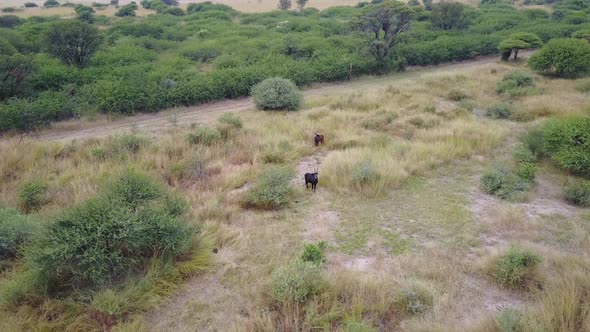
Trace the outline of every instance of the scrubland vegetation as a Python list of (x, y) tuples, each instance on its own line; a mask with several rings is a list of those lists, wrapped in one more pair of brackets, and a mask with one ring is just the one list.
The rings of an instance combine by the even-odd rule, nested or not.
[[(119, 7), (115, 17), (101, 16), (97, 6), (76, 6), (77, 19), (0, 17), (0, 66), (6, 77), (0, 84), (0, 240), (0, 331), (160, 331), (165, 330), (280, 331), (439, 331), (590, 331), (590, 119), (588, 19), (590, 8), (585, 1), (563, 0), (533, 9), (487, 0), (475, 7), (454, 3), (411, 2), (407, 5), (388, 1), (316, 10), (297, 0), (294, 9), (247, 15), (220, 4), (191, 4), (184, 9), (153, 0)], [(169, 109), (151, 122), (167, 118), (168, 125), (149, 132), (143, 126), (115, 127), (108, 137), (65, 135), (63, 141), (51, 141), (52, 131), (83, 131), (93, 119)], [(230, 102), (196, 109), (211, 113), (214, 122), (197, 123), (177, 121), (182, 107), (251, 94), (249, 109), (232, 109)], [(479, 55), (494, 55), (498, 61), (488, 60), (403, 71), (407, 65), (428, 65), (474, 58)], [(319, 171), (318, 192), (305, 189), (303, 174)], [(74, 118), (63, 127), (43, 129), (39, 140), (30, 132), (56, 121)], [(308, 90), (306, 84), (351, 80)], [(137, 17), (135, 6), (154, 12), (149, 17)], [(314, 133), (324, 134), (325, 143), (314, 146)], [(390, 17), (395, 24), (383, 26), (382, 16)], [(113, 124), (134, 123), (131, 117)]]

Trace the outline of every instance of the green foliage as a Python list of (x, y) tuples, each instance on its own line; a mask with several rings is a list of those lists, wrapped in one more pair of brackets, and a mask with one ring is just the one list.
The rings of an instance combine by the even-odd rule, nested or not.
[(71, 21), (63, 21), (55, 23), (48, 29), (46, 36), (46, 41), (49, 53), (60, 59), (64, 63), (70, 65), (74, 65), (81, 68), (86, 66), (93, 54), (97, 51), (101, 41), (98, 29), (92, 25), (82, 22), (73, 20)]
[(357, 188), (362, 189), (370, 186), (378, 182), (380, 178), (380, 175), (373, 163), (364, 161), (358, 164), (353, 170), (351, 177), (353, 182)]
[(506, 167), (495, 167), (486, 172), (481, 178), (480, 180), (482, 188), (486, 193), (491, 194), (503, 199), (518, 199), (530, 189), (533, 183), (536, 172), (536, 168), (534, 164), (522, 163), (515, 172)]
[(257, 108), (264, 110), (283, 110), (294, 111), (300, 109), (303, 103), (303, 96), (296, 86), (292, 81), (277, 77), (267, 79), (254, 86), (251, 93)]
[(169, 261), (184, 252), (189, 248), (193, 232), (183, 221), (184, 206), (144, 174), (128, 171), (109, 183), (106, 190), (98, 197), (87, 201), (70, 209), (48, 226), (45, 233), (26, 255), (32, 269), (45, 276), (47, 292), (54, 294), (72, 288), (94, 287), (118, 281), (132, 271), (139, 271), (155, 257)]
[(362, 13), (356, 24), (361, 31), (371, 34), (374, 38), (369, 45), (369, 51), (379, 62), (390, 58), (393, 48), (398, 43), (399, 35), (410, 28), (410, 22), (414, 12), (410, 7), (396, 0), (386, 0), (374, 5), (366, 6), (362, 8)]
[(23, 20), (18, 17), (19, 16), (11, 15), (1, 15), (0, 18), (0, 27), (3, 28), (13, 28), (23, 23)]
[(218, 130), (214, 128), (204, 127), (197, 127), (193, 132), (188, 135), (188, 139), (191, 144), (200, 144), (208, 146), (215, 144), (221, 141), (222, 135)]
[(315, 264), (320, 265), (324, 264), (326, 260), (325, 254), (324, 252), (327, 246), (326, 242), (322, 241), (317, 244), (309, 243), (304, 244), (304, 250), (300, 259), (305, 262), (310, 262)]
[(135, 12), (138, 8), (137, 4), (134, 2), (132, 2), (128, 4), (121, 7), (120, 8), (115, 14), (115, 16), (121, 17), (136, 16)]
[(35, 3), (33, 2), (26, 2), (25, 4), (24, 2), (24, 7), (27, 8), (32, 8), (37, 7), (39, 6)]
[(272, 166), (263, 169), (262, 173), (258, 177), (254, 186), (245, 193), (242, 199), (242, 205), (247, 208), (253, 208), (267, 210), (275, 210), (286, 206), (289, 202), (292, 190), (290, 181), (293, 176), (292, 169), (282, 166)]
[(565, 199), (572, 204), (584, 207), (590, 206), (590, 181), (582, 180), (580, 179), (573, 183), (574, 184), (569, 185), (564, 188), (563, 193)]
[(275, 300), (285, 303), (304, 303), (312, 297), (320, 292), (324, 286), (324, 283), (320, 266), (312, 262), (296, 261), (284, 267), (276, 269), (272, 274), (272, 295)]
[(574, 38), (580, 39), (584, 39), (589, 42), (590, 42), (590, 29), (582, 29), (584, 30), (580, 30), (573, 33), (571, 37)]
[(40, 208), (46, 203), (47, 199), (46, 194), (48, 186), (45, 182), (41, 181), (33, 181), (24, 184), (21, 188), (19, 192), (19, 206), (23, 212), (27, 213), (38, 210)]
[(93, 23), (95, 19), (94, 15), (95, 11), (92, 7), (83, 5), (78, 5), (74, 8), (80, 20), (87, 23)]
[(494, 105), (490, 107), (486, 110), (486, 115), (494, 119), (506, 119), (510, 118), (513, 112), (512, 106), (510, 104), (504, 103), (500, 103)]
[(217, 129), (221, 134), (224, 138), (228, 138), (234, 133), (240, 130), (243, 126), (241, 118), (236, 115), (232, 113), (225, 113), (220, 117), (218, 118), (218, 122)]
[(44, 2), (43, 7), (47, 8), (58, 7), (60, 6), (60, 3), (58, 1), (54, 0), (48, 0)]
[(498, 50), (507, 54), (507, 56), (503, 55), (503, 60), (508, 60), (512, 51), (515, 55), (514, 58), (517, 59), (518, 50), (523, 49), (537, 48), (543, 45), (542, 40), (536, 35), (532, 33), (526, 32), (521, 32), (510, 35), (509, 39), (502, 40), (498, 46)]
[(590, 177), (590, 118), (584, 117), (573, 117), (571, 118), (551, 119), (544, 124), (540, 129), (542, 137), (542, 154), (548, 156), (559, 166), (567, 170), (579, 175)]
[(531, 283), (538, 282), (538, 278), (536, 270), (538, 264), (542, 262), (542, 257), (537, 254), (527, 250), (516, 247), (512, 247), (494, 261), (493, 261), (489, 271), (492, 278), (501, 285), (508, 288), (517, 288), (524, 289), (531, 285)]
[(502, 81), (498, 82), (496, 90), (499, 93), (505, 94), (511, 97), (524, 95), (528, 94), (535, 85), (533, 76), (525, 72), (515, 71), (508, 74), (503, 77)]
[(290, 0), (278, 0), (277, 8), (281, 10), (289, 10), (292, 6), (292, 1)]
[[(17, 53), (16, 49), (10, 44), (6, 43), (3, 53), (8, 55), (0, 55), (0, 74), (3, 78), (0, 82), (0, 100), (4, 100), (16, 96), (23, 94), (34, 68), (33, 62), (31, 58)], [(2, 47), (1, 42), (0, 47)]]
[(0, 259), (8, 259), (15, 258), (23, 245), (27, 243), (32, 239), (33, 235), (37, 233), (40, 228), (39, 222), (31, 217), (22, 215), (16, 209), (10, 209), (0, 208)]
[(529, 60), (529, 64), (533, 69), (546, 74), (551, 74), (563, 77), (571, 77), (581, 75), (590, 72), (590, 43), (579, 39), (553, 39), (546, 44), (541, 50), (533, 55)]
[(434, 27), (444, 30), (459, 29), (464, 29), (469, 25), (469, 21), (467, 17), (464, 13), (464, 5), (460, 3), (456, 2), (440, 2), (432, 5), (431, 14), (430, 18), (432, 23)]

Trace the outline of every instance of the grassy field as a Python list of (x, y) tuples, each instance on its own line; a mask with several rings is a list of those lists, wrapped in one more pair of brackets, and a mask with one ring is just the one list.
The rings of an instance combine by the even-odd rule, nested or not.
[[(386, 331), (498, 331), (507, 326), (520, 326), (527, 331), (581, 331), (590, 328), (587, 292), (590, 285), (590, 262), (589, 209), (570, 206), (561, 197), (561, 185), (575, 179), (548, 163), (539, 163), (535, 186), (523, 197), (506, 201), (482, 192), (479, 178), (492, 165), (510, 160), (526, 131), (549, 118), (589, 114), (590, 94), (576, 90), (577, 80), (550, 79), (534, 75), (535, 87), (521, 96), (509, 97), (496, 93), (496, 85), (508, 72), (529, 70), (519, 62), (486, 64), (431, 71), (419, 77), (400, 80), (400, 76), (387, 76), (358, 85), (350, 92), (329, 91), (307, 98), (303, 111), (286, 113), (247, 111), (238, 113), (243, 127), (223, 122), (208, 124), (209, 132), (198, 125), (170, 120), (170, 128), (155, 135), (143, 134), (140, 127), (118, 136), (52, 143), (16, 137), (0, 141), (0, 202), (9, 207), (20, 206), (19, 188), (32, 181), (44, 181), (49, 195), (36, 215), (49, 219), (62, 209), (95, 196), (103, 180), (129, 168), (142, 171), (188, 200), (193, 223), (202, 225), (207, 250), (215, 249), (208, 271), (171, 285), (159, 282), (136, 303), (128, 304), (132, 290), (120, 291), (117, 310), (106, 311), (94, 301), (69, 298), (46, 299), (40, 304), (2, 305), (0, 313), (1, 330), (75, 329), (132, 331), (147, 330), (293, 331), (297, 330)], [(285, 277), (307, 243), (326, 242), (324, 265), (293, 283), (309, 283), (318, 289), (302, 301), (282, 301), (275, 281)], [(522, 247), (543, 257), (525, 288), (512, 288), (498, 282), (492, 269), (510, 246)], [(263, 175), (277, 173), (277, 167), (294, 177), (280, 186), (290, 187), (286, 202), (273, 210), (245, 209), (244, 201), (263, 181)], [(485, 116), (487, 109), (500, 102), (511, 102), (515, 113), (511, 120), (496, 120)], [(316, 194), (304, 189), (303, 174), (318, 168), (320, 181)], [(316, 148), (312, 145), (313, 132), (323, 132), (327, 144)], [(19, 268), (18, 264), (4, 269), (4, 282)], [(96, 312), (107, 312), (107, 326), (96, 320)]]

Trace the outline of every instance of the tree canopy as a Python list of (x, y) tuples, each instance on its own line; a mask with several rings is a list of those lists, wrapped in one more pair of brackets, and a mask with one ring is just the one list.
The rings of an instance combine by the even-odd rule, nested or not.
[(374, 36), (369, 46), (369, 50), (377, 59), (382, 60), (386, 59), (391, 56), (392, 49), (399, 41), (398, 35), (410, 29), (410, 21), (413, 15), (412, 9), (406, 5), (398, 1), (392, 0), (387, 0), (375, 5), (366, 6), (358, 21), (358, 25), (361, 30)]
[(73, 65), (81, 68), (86, 65), (92, 56), (97, 50), (100, 44), (101, 40), (98, 29), (90, 24), (74, 20), (68, 20), (55, 23), (49, 28), (46, 37), (47, 44), (49, 53), (60, 59), (64, 64)]
[(519, 32), (511, 35), (510, 37), (506, 39), (501, 41), (498, 46), (498, 49), (503, 53), (502, 58), (504, 60), (508, 60), (511, 54), (514, 52), (514, 57), (516, 60), (519, 49), (525, 49), (536, 48), (541, 47), (543, 43), (541, 39), (536, 35), (532, 33), (523, 32)]

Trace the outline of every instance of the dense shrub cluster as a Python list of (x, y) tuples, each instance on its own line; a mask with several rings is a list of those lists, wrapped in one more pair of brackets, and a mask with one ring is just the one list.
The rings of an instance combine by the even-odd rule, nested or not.
[(136, 172), (128, 171), (111, 182), (103, 194), (74, 207), (51, 223), (26, 257), (32, 269), (40, 274), (39, 280), (46, 284), (40, 285), (52, 293), (59, 292), (70, 288), (93, 287), (118, 281), (133, 270), (142, 268), (154, 257), (159, 257), (165, 260), (174, 258), (188, 249), (193, 232), (182, 220), (186, 208), (183, 202), (165, 191), (146, 176)]
[(504, 253), (492, 261), (489, 272), (496, 282), (508, 288), (516, 288), (525, 289), (534, 285), (539, 282), (538, 272), (536, 271), (538, 264), (542, 262), (542, 257), (537, 254), (527, 250), (515, 247), (512, 247)]
[(500, 166), (493, 168), (484, 174), (481, 178), (481, 185), (483, 190), (487, 193), (495, 195), (503, 199), (519, 199), (528, 192), (528, 191), (534, 184), (537, 168), (535, 164), (526, 162), (520, 162), (514, 169), (504, 166)]
[(533, 76), (525, 72), (515, 71), (504, 76), (502, 80), (497, 84), (496, 91), (499, 93), (505, 94), (511, 97), (526, 95), (530, 93), (535, 85)]
[(27, 243), (40, 228), (39, 222), (31, 217), (22, 215), (17, 210), (0, 208), (0, 259), (14, 258), (20, 250), (22, 245)]
[(304, 245), (304, 250), (300, 259), (305, 262), (309, 262), (314, 263), (320, 265), (326, 262), (326, 258), (324, 252), (327, 246), (326, 242), (322, 241), (317, 244), (309, 243)]
[(590, 181), (588, 181), (579, 179), (574, 183), (565, 187), (563, 191), (563, 194), (566, 200), (572, 204), (584, 207), (590, 206)]
[(312, 262), (300, 261), (298, 260), (284, 267), (280, 268), (272, 272), (272, 295), (277, 301), (289, 303), (304, 303), (311, 297), (319, 293), (323, 287), (321, 266)]
[(590, 72), (590, 43), (584, 40), (572, 38), (570, 39), (553, 39), (544, 47), (530, 58), (529, 65), (534, 69), (542, 73), (566, 77), (578, 76)]
[(292, 190), (290, 181), (293, 175), (292, 169), (280, 166), (264, 168), (263, 171), (252, 188), (247, 192), (245, 194), (242, 201), (243, 206), (249, 208), (265, 209), (267, 210), (278, 209), (288, 204), (290, 195)]
[[(69, 25), (54, 18), (27, 18), (1, 16), (0, 51), (0, 76), (11, 78), (0, 83), (0, 133), (11, 130), (26, 131), (57, 121), (89, 112), (120, 113), (150, 112), (182, 105), (192, 105), (222, 99), (248, 95), (254, 85), (270, 77), (280, 77), (290, 80), (298, 86), (320, 81), (344, 80), (358, 75), (400, 70), (406, 65), (428, 65), (473, 58), (478, 55), (496, 54), (500, 41), (518, 33), (536, 34), (544, 42), (556, 37), (570, 37), (574, 32), (588, 30), (586, 25), (569, 23), (565, 18), (572, 10), (583, 11), (588, 9), (559, 8), (565, 13), (563, 19), (547, 18), (543, 13), (522, 11), (500, 4), (473, 8), (455, 4), (425, 4), (433, 13), (417, 5), (412, 8), (413, 16), (407, 32), (400, 34), (391, 56), (379, 61), (368, 52), (373, 37), (357, 29), (359, 18), (368, 6), (331, 8), (324, 10), (280, 11), (252, 14), (239, 13), (227, 6), (208, 2), (191, 4), (184, 11), (160, 0), (144, 0), (142, 6), (156, 9), (159, 13), (143, 18), (100, 18), (101, 29), (97, 32), (85, 25), (71, 24), (75, 29), (98, 34), (97, 51), (82, 62), (61, 57), (62, 62), (76, 64), (80, 69), (60, 63), (44, 52), (54, 49), (47, 38), (52, 28)], [(78, 6), (80, 19), (90, 23), (97, 19), (89, 6)], [(132, 3), (119, 8), (118, 16), (134, 16), (137, 5)], [(76, 40), (91, 40), (79, 34)], [(57, 3), (49, 0), (46, 5)]]
[(587, 177), (590, 177), (590, 117), (576, 118), (551, 119), (542, 126), (539, 131), (531, 134), (530, 144), (533, 150), (539, 155), (548, 157), (552, 160), (559, 166), (575, 174)]

